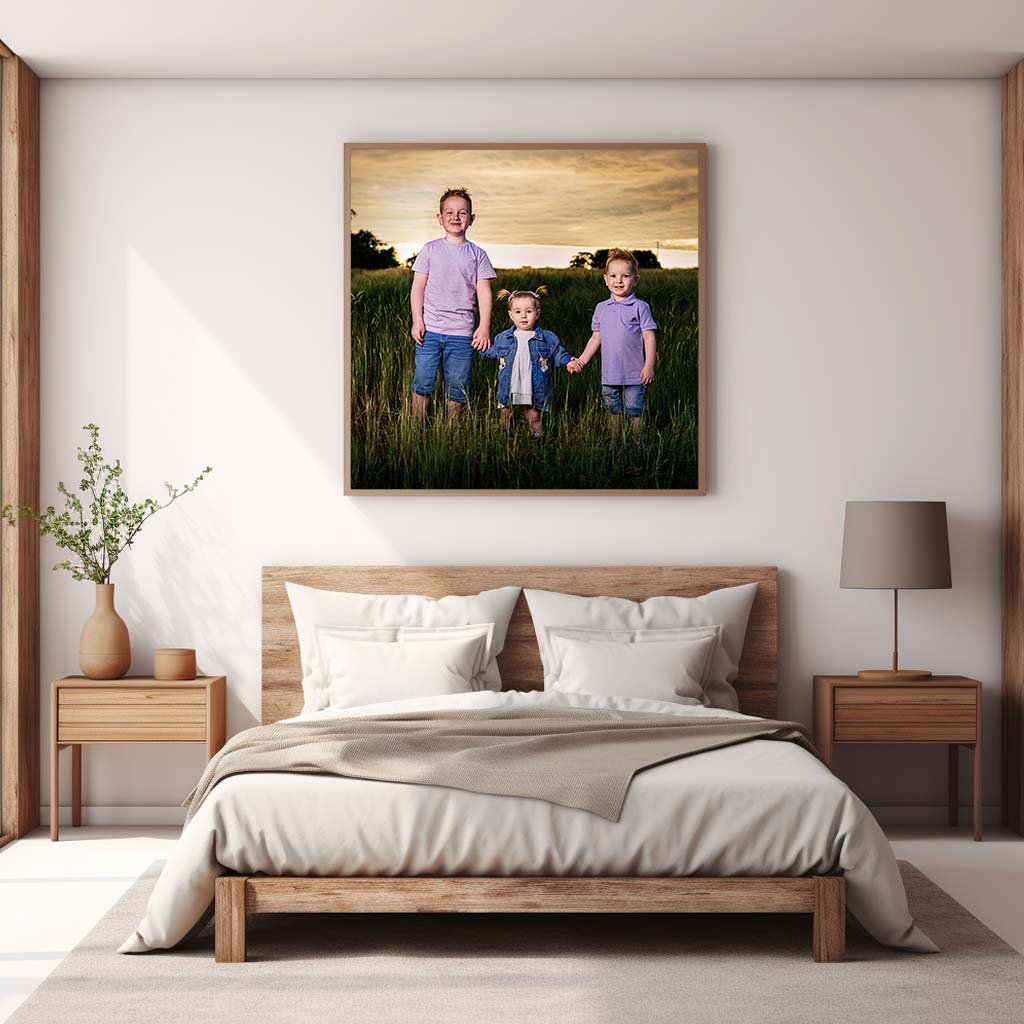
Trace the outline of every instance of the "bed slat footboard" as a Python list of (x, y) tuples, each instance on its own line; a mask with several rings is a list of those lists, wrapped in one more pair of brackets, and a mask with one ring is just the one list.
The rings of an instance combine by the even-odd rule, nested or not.
[(245, 913), (487, 913), (813, 913), (813, 956), (817, 962), (839, 962), (845, 954), (845, 882), (839, 875), (804, 878), (510, 877), (311, 878), (226, 876), (217, 879), (215, 894), (215, 953), (217, 962), (245, 962)]

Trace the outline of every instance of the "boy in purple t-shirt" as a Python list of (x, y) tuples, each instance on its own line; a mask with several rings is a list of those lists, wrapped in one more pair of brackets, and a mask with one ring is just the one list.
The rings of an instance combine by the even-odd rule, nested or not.
[[(411, 335), (416, 344), (414, 375), (412, 385), (412, 409), (415, 417), (422, 418), (427, 414), (439, 367), (442, 371), (450, 413), (457, 413), (467, 401), (474, 349), (483, 351), (490, 346), (490, 323), (492, 308), (491, 282), (496, 276), (486, 252), (465, 237), (474, 219), (471, 195), (464, 189), (450, 189), (440, 197), (438, 221), (445, 233), (444, 237), (427, 242), (416, 256), (410, 299), (412, 318)], [(479, 311), (479, 325), (474, 329), (476, 307)]]
[(578, 359), (579, 366), (585, 366), (600, 347), (602, 358), (602, 396), (606, 409), (616, 418), (624, 412), (635, 433), (639, 431), (646, 389), (653, 382), (656, 351), (656, 332), (658, 328), (648, 304), (633, 294), (638, 278), (638, 262), (631, 252), (616, 248), (610, 251), (606, 263), (604, 279), (610, 293), (610, 298), (597, 304), (592, 320), (592, 336)]

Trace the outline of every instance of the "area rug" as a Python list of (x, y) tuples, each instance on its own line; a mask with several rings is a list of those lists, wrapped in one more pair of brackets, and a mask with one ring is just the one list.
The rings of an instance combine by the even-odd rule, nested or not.
[(949, 1020), (987, 1024), (1024, 1021), (1024, 959), (912, 865), (900, 862), (912, 909), (921, 927), (944, 949), (939, 955), (916, 955), (885, 950), (851, 925), (846, 962), (834, 966), (813, 963), (809, 915), (271, 915), (250, 917), (247, 964), (215, 965), (210, 927), (171, 953), (121, 957), (114, 950), (138, 922), (161, 865), (154, 864), (12, 1016), (14, 1024), (200, 1021), (204, 1023), (342, 1021), (346, 1024), (400, 1024), (437, 1021), (446, 1024), (604, 1024), (705, 1021), (715, 1024), (857, 1022), (912, 1024)]

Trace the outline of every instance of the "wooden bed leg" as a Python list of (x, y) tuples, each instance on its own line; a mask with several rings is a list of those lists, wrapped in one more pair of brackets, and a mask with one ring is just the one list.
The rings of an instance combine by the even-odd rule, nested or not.
[(215, 960), (219, 963), (243, 963), (246, 958), (246, 930), (245, 885), (246, 880), (244, 876), (217, 877), (215, 884)]
[(815, 907), (813, 917), (813, 956), (815, 961), (821, 963), (834, 963), (843, 961), (845, 953), (845, 882), (842, 877), (832, 876), (823, 876), (815, 878)]

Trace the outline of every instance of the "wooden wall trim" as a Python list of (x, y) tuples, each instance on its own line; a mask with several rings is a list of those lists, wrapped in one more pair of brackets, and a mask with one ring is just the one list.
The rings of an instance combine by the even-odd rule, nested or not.
[(1024, 61), (1008, 72), (1003, 81), (1002, 128), (1002, 351), (1003, 373), (1002, 428), (1003, 627), (1003, 662), (1002, 715), (1003, 746), (1002, 819), (1005, 827), (1024, 834), (1024, 614)]
[[(0, 59), (0, 275), (0, 502), (38, 506), (39, 480), (39, 336), (40, 314), (39, 186), (39, 79), (23, 61), (13, 56)], [(0, 529), (0, 733), (2, 830), (20, 836), (38, 826), (40, 798), (39, 695), (39, 559), (37, 530), (25, 527)]]

